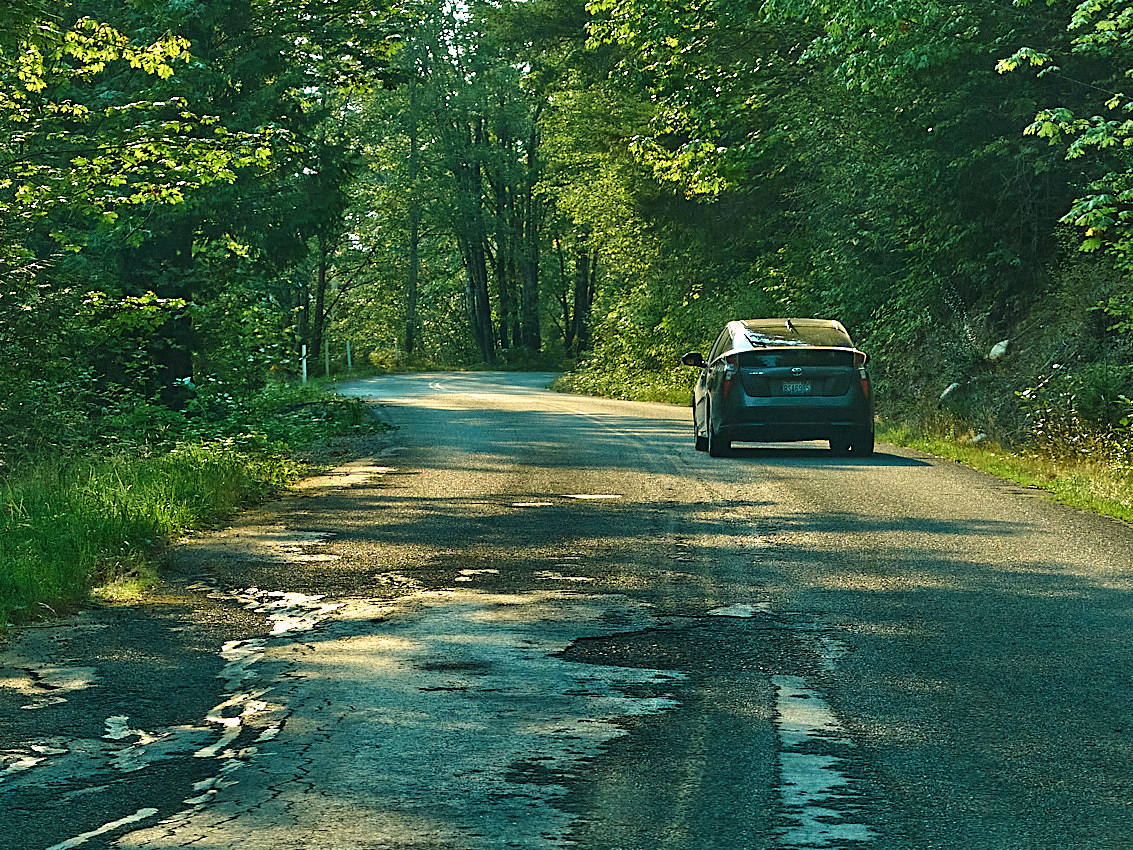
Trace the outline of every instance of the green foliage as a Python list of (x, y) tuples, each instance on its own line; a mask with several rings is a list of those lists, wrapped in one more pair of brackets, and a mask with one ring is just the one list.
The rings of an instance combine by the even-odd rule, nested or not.
[(1127, 333), (1133, 330), (1133, 287), (1125, 291), (1111, 295), (1098, 305), (1098, 309), (1114, 320), (1111, 329), (1122, 333)]
[(1133, 393), (1133, 366), (1103, 363), (1067, 368), (1057, 364), (1050, 374), (1034, 386), (1019, 392), (1021, 408), (1025, 416), (1030, 438), (1050, 452), (1062, 456), (1112, 455), (1116, 452), (1122, 456), (1133, 452), (1133, 441), (1129, 441), (1129, 423), (1133, 406), (1128, 399)]
[[(162, 81), (173, 77), (177, 65), (189, 60), (189, 43), (181, 37), (165, 36), (146, 46), (136, 46), (118, 30), (87, 17), (61, 28), (45, 22), (28, 29), (16, 49), (0, 52), (0, 153), (5, 167), (0, 174), (0, 215), (9, 226), (28, 227), (57, 210), (98, 216), (113, 222), (122, 207), (183, 202), (189, 192), (215, 181), (234, 181), (236, 168), (270, 161), (270, 148), (265, 134), (230, 133), (217, 118), (193, 113), (183, 97), (139, 98), (104, 90), (100, 98), (87, 100), (92, 88), (119, 63)], [(70, 241), (60, 230), (56, 237)]]
[(382, 429), (362, 401), (323, 393), (313, 387), (273, 386), (242, 400), (214, 384), (201, 389), (184, 414), (154, 404), (121, 405), (102, 419), (97, 444), (80, 445), (70, 430), (66, 447), (55, 444), (56, 456), (47, 460), (42, 454), (8, 470), (0, 485), (0, 551), (5, 553), (6, 568), (0, 576), (0, 624), (84, 601), (92, 585), (141, 570), (158, 547), (190, 530), (206, 527), (297, 478), (303, 468), (290, 457), (301, 449), (345, 435), (368, 434)]
[[(1045, 67), (1041, 75), (1080, 74), (1085, 69), (1097, 79), (1089, 87), (1092, 96), (1079, 101), (1046, 106), (1040, 110), (1024, 132), (1049, 140), (1052, 145), (1065, 146), (1067, 160), (1084, 160), (1086, 192), (1075, 199), (1062, 220), (1082, 230), (1081, 250), (1089, 252), (1103, 250), (1111, 254), (1126, 271), (1132, 268), (1133, 224), (1133, 174), (1127, 152), (1133, 144), (1133, 101), (1117, 87), (1120, 79), (1133, 77), (1128, 57), (1133, 40), (1127, 3), (1086, 1), (1075, 4), (1065, 28), (1070, 43), (1058, 46), (1065, 52), (1058, 66), (1051, 54), (1025, 47), (999, 63), (1000, 72), (1012, 71), (1026, 64)], [(1078, 67), (1065, 68), (1073, 61)]]
[(187, 406), (187, 419), (184, 433), (196, 439), (218, 438), (243, 450), (285, 452), (294, 447), (345, 435), (374, 433), (384, 428), (373, 417), (365, 403), (360, 400), (325, 393), (312, 384), (269, 384), (251, 396), (240, 396), (230, 387), (216, 381), (210, 381), (197, 389), (197, 395)]
[(290, 344), (291, 318), (271, 295), (249, 286), (232, 285), (212, 299), (194, 306), (192, 314), (202, 350), (194, 365), (205, 383), (216, 382), (243, 395), (256, 392), (264, 386), (270, 374), (297, 375), (300, 368), (294, 343)]
[(584, 369), (561, 377), (552, 384), (551, 389), (562, 392), (629, 400), (687, 405), (691, 402), (691, 384), (696, 378), (689, 370), (672, 367), (662, 370), (633, 368), (630, 364), (619, 363), (609, 370), (594, 368)]
[(5, 553), (5, 569), (0, 576), (0, 624), (44, 614), (59, 606), (82, 602), (93, 584), (142, 567), (142, 560), (163, 542), (214, 522), (272, 487), (285, 483), (295, 474), (295, 466), (267, 457), (242, 455), (230, 446), (215, 444), (207, 446), (187, 446), (159, 457), (140, 460), (121, 455), (62, 463), (47, 462), (4, 480), (0, 496), (0, 550)]
[(6, 311), (0, 305), (0, 316), (10, 319), (0, 332), (0, 350), (5, 356), (8, 367), (0, 384), (0, 462), (19, 463), (38, 453), (82, 451), (85, 447), (114, 439), (114, 423), (153, 393), (155, 371), (146, 347), (154, 332), (182, 310), (184, 302), (159, 299), (151, 293), (135, 297), (115, 297), (103, 292), (78, 293), (70, 292), (54, 293), (36, 288), (30, 289)]
[[(952, 375), (981, 388), (972, 414), (1007, 431), (1016, 427), (1015, 397), (985, 360), (988, 349), (1027, 317), (1047, 290), (1061, 246), (1057, 233), (1082, 174), (1081, 163), (1025, 135), (1037, 102), (1070, 91), (1047, 60), (1071, 43), (1059, 9), (984, 3), (865, 3), (776, 0), (758, 7), (726, 0), (686, 3), (590, 2), (594, 49), (617, 46), (619, 75), (604, 81), (621, 99), (608, 98), (634, 123), (623, 148), (590, 146), (590, 177), (627, 152), (616, 193), (604, 182), (596, 194), (579, 187), (578, 210), (619, 198), (622, 227), (632, 234), (635, 260), (619, 257), (602, 244), (604, 277), (596, 302), (594, 351), (584, 370), (597, 378), (623, 368), (666, 369), (669, 357), (700, 345), (729, 317), (783, 314), (837, 316), (871, 354), (882, 404), (908, 400), (906, 411), (932, 410)], [(1061, 65), (1084, 75), (1104, 74), (1104, 67), (1058, 58)], [(1047, 71), (1038, 77), (1003, 72), (1025, 66)]]
[[(384, 2), (365, 0), (273, 2), (269, 0), (220, 0), (208, 3), (71, 0), (51, 5), (20, 1), (9, 5), (0, 28), (0, 351), (7, 367), (0, 379), (0, 456), (9, 463), (26, 461), (36, 452), (105, 441), (145, 445), (151, 432), (174, 433), (180, 427), (150, 401), (181, 379), (219, 380), (243, 397), (263, 386), (270, 374), (297, 372), (298, 345), (306, 342), (315, 353), (354, 267), (334, 257), (345, 228), (347, 199), (358, 161), (349, 125), (360, 98), (387, 79), (393, 45)], [(42, 424), (68, 425), (63, 435)]]

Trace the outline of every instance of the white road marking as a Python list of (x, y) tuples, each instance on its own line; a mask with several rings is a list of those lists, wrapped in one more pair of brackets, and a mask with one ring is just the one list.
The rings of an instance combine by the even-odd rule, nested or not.
[(754, 604), (746, 604), (738, 603), (713, 609), (707, 612), (709, 616), (727, 617), (745, 619), (752, 618), (762, 613), (766, 613), (771, 610), (771, 606), (769, 602), (763, 602)]
[(158, 813), (158, 809), (148, 808), (142, 808), (132, 815), (103, 825), (97, 829), (74, 837), (51, 847), (47, 850), (69, 850), (82, 845), (91, 839), (125, 826), (150, 818)]
[(455, 581), (460, 582), (472, 582), (476, 576), (483, 575), (498, 575), (500, 571), (497, 569), (466, 569), (460, 571)]
[(877, 836), (869, 825), (855, 820), (858, 806), (851, 802), (858, 793), (854, 781), (839, 769), (846, 760), (845, 752), (853, 747), (826, 701), (800, 676), (776, 676), (771, 679), (777, 690), (777, 723), (782, 750), (779, 757), (781, 776), (780, 795), (787, 819), (793, 824), (782, 830), (782, 848), (821, 848), (839, 846), (846, 842), (871, 843)]

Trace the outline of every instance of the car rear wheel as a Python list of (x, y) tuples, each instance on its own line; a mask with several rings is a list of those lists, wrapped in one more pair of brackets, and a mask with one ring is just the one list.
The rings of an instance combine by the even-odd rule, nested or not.
[(712, 457), (723, 457), (729, 454), (731, 447), (731, 441), (720, 438), (713, 427), (709, 408), (707, 412), (706, 426), (707, 434), (706, 440), (708, 454)]
[(830, 438), (829, 443), (831, 451), (837, 455), (843, 456), (850, 453), (852, 444), (849, 438), (842, 436)]
[(855, 435), (849, 446), (851, 452), (857, 456), (868, 457), (874, 454), (875, 438), (874, 429), (871, 428), (867, 431), (863, 430), (860, 434)]

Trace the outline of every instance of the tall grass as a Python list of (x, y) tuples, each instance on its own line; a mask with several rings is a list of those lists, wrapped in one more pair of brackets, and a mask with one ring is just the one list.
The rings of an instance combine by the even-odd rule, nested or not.
[(667, 370), (652, 370), (638, 369), (620, 364), (613, 364), (610, 369), (586, 368), (562, 375), (550, 387), (559, 392), (638, 401), (689, 405), (692, 397), (691, 388), (697, 373), (686, 367), (675, 366)]
[(208, 525), (298, 475), (299, 466), (279, 456), (243, 453), (224, 443), (180, 446), (168, 454), (145, 458), (122, 454), (83, 460), (43, 461), (0, 483), (0, 625), (82, 603), (92, 585), (108, 582), (143, 569), (148, 556), (162, 545), (192, 529)]
[(891, 423), (879, 429), (878, 438), (882, 441), (921, 450), (1048, 493), (1053, 500), (1089, 511), (1133, 522), (1133, 469), (1121, 444), (1097, 438), (1087, 446), (1083, 435), (1072, 453), (1065, 445), (1046, 442), (1032, 443), (1024, 446), (1006, 447), (992, 441), (964, 439), (949, 429), (933, 429), (915, 425)]
[[(274, 386), (248, 398), (235, 398), (220, 388), (205, 387), (185, 415), (140, 402), (127, 415), (91, 424), (91, 437), (84, 443), (59, 443), (53, 451), (24, 452), (0, 477), (0, 627), (83, 604), (94, 587), (121, 586), (123, 578), (152, 576), (153, 555), (165, 544), (190, 530), (208, 526), (299, 476), (303, 467), (291, 458), (298, 449), (335, 437), (384, 430), (361, 401), (326, 394), (315, 387)], [(51, 446), (50, 434), (39, 442)]]

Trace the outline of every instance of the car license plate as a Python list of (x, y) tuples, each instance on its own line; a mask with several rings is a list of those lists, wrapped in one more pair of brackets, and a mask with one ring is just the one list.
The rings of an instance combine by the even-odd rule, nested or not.
[(810, 382), (783, 382), (782, 387), (782, 391), (784, 395), (809, 395), (813, 389)]

